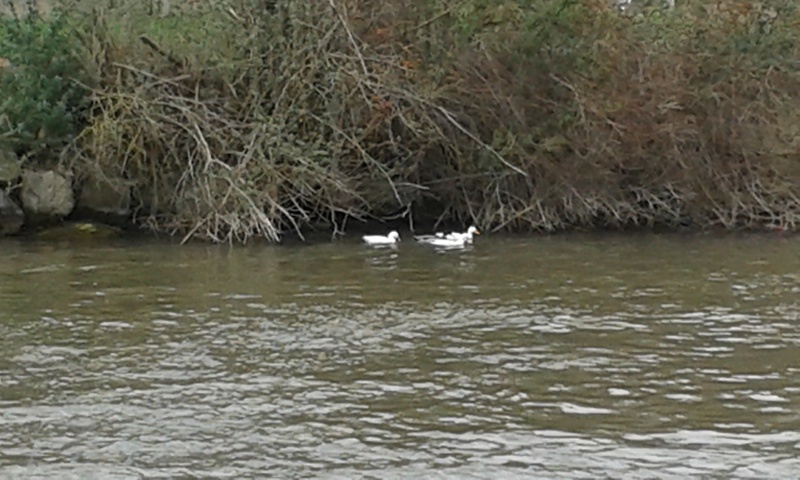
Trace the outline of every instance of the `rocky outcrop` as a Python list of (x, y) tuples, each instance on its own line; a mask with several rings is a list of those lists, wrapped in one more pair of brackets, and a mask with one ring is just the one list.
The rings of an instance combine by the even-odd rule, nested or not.
[(115, 182), (97, 179), (88, 179), (81, 185), (78, 197), (76, 209), (79, 216), (117, 225), (127, 222), (131, 214), (131, 194), (130, 187), (126, 185), (122, 179)]
[(23, 211), (9, 196), (4, 190), (0, 190), (0, 235), (14, 235), (20, 231), (25, 221), (25, 217)]
[(13, 151), (0, 149), (0, 187), (6, 188), (14, 184), (21, 175), (21, 162), (17, 155)]
[(43, 218), (60, 219), (70, 214), (75, 206), (75, 200), (72, 185), (72, 179), (70, 175), (63, 175), (54, 171), (46, 171), (24, 170), (22, 174), (22, 179), (20, 191), (20, 197), (24, 211), (28, 214), (37, 218)]
[(0, 235), (14, 235), (20, 231), (24, 223), (25, 219), (24, 212), (8, 193), (12, 187), (16, 185), (21, 174), (21, 163), (17, 155), (13, 151), (0, 149)]

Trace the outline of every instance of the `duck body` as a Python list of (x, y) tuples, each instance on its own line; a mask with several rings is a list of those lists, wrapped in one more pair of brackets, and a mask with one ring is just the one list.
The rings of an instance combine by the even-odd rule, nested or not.
[(440, 232), (434, 234), (420, 235), (413, 237), (417, 242), (424, 243), (431, 243), (431, 242), (439, 239), (443, 239), (447, 238), (449, 234), (447, 234)]
[(454, 232), (446, 235), (445, 238), (457, 240), (463, 240), (467, 243), (473, 243), (474, 239), (474, 235), (480, 235), (480, 231), (474, 226), (470, 226), (466, 232), (462, 233)]
[(463, 247), (468, 244), (466, 238), (449, 238), (446, 236), (441, 237), (437, 237), (425, 242), (424, 243), (438, 247), (451, 248), (456, 248)]
[(393, 245), (400, 242), (400, 234), (396, 231), (392, 231), (387, 235), (368, 235), (362, 236), (362, 241), (369, 245)]
[(472, 244), (474, 240), (474, 235), (480, 235), (480, 231), (474, 226), (470, 226), (466, 232), (452, 232), (450, 233), (438, 232), (434, 234), (415, 236), (415, 240), (421, 243), (429, 244), (437, 246), (444, 246), (449, 247), (458, 246), (462, 246), (466, 244)]

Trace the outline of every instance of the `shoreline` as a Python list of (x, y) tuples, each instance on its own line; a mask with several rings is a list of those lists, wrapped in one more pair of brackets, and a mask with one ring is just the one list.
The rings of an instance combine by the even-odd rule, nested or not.
[[(90, 220), (68, 220), (63, 223), (46, 227), (33, 231), (27, 230), (17, 235), (4, 237), (12, 241), (38, 243), (58, 243), (87, 242), (100, 244), (118, 242), (128, 243), (147, 242), (161, 242), (172, 245), (223, 246), (227, 243), (215, 243), (197, 238), (190, 238), (183, 242), (180, 236), (172, 236), (143, 229), (132, 224), (122, 228), (110, 226)], [(750, 237), (755, 236), (789, 239), (798, 237), (798, 230), (784, 230), (771, 228), (755, 229), (696, 228), (686, 227), (677, 229), (640, 227), (625, 229), (576, 229), (553, 232), (511, 232), (507, 231), (489, 232), (482, 230), (476, 244), (487, 238), (514, 239), (551, 239), (583, 237), (587, 239), (598, 240), (626, 237), (645, 237), (726, 238), (742, 236)], [(402, 243), (416, 243), (412, 236), (444, 231), (462, 231), (465, 227), (431, 229), (419, 228), (412, 232), (407, 225), (387, 225), (381, 222), (372, 222), (359, 225), (335, 236), (331, 233), (319, 230), (305, 232), (302, 240), (294, 231), (282, 236), (280, 243), (264, 238), (252, 237), (245, 243), (234, 243), (226, 245), (246, 248), (270, 246), (291, 248), (336, 243), (361, 244), (361, 236), (375, 234), (382, 235), (392, 230), (399, 231)]]

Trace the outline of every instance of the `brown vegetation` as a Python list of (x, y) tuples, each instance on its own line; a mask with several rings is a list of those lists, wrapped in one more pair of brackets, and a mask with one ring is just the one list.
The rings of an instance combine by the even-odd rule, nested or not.
[(578, 227), (615, 227), (693, 224), (701, 227), (760, 228), (769, 223), (793, 229), (800, 221), (798, 143), (798, 14), (792, 2), (690, 2), (670, 11), (654, 9), (627, 16), (601, 2), (559, 0), (486, 2), (470, 1), (285, 0), (266, 13), (256, 2), (228, 2), (231, 8), (186, 15), (180, 21), (203, 36), (130, 32), (127, 42), (112, 26), (121, 20), (96, 10), (86, 39), (87, 62), (96, 81), (91, 122), (75, 144), (74, 169), (129, 181), (142, 205), (140, 218), (155, 229), (221, 241), (244, 241), (255, 235), (277, 240), (283, 232), (323, 224), (341, 231), (347, 219), (398, 219), (474, 223), (496, 230), (560, 230)]

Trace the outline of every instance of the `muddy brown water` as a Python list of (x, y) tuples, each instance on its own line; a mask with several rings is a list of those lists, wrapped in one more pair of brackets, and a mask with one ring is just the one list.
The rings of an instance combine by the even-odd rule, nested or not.
[(776, 236), (569, 236), (544, 238), (481, 237), (471, 249), (439, 252), (405, 241), (397, 249), (371, 249), (353, 240), (307, 246), (234, 248), (142, 242), (98, 246), (3, 241), (4, 258), (0, 266), (0, 478), (72, 479), (209, 478), (488, 478), (794, 478), (800, 468), (800, 239)]

